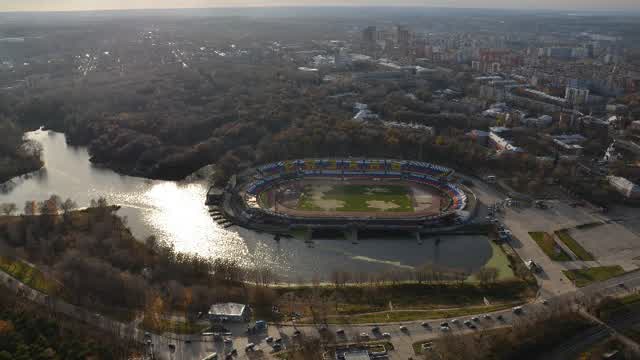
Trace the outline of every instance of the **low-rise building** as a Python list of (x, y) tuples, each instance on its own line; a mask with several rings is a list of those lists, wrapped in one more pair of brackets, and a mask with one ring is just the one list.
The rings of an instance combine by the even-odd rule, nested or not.
[(584, 148), (580, 145), (588, 139), (579, 134), (566, 134), (564, 135), (553, 136), (552, 139), (557, 151), (561, 154), (567, 156), (577, 156), (581, 155)]
[(526, 126), (531, 127), (543, 128), (551, 126), (553, 122), (553, 118), (551, 116), (547, 115), (543, 115), (541, 116), (536, 118), (530, 117), (532, 118), (526, 118), (521, 121), (522, 124)]
[(489, 135), (489, 144), (495, 148), (499, 152), (524, 152), (523, 149), (513, 144), (510, 138), (511, 129), (503, 127), (491, 127)]
[(244, 304), (234, 303), (219, 303), (211, 305), (208, 313), (210, 321), (217, 322), (222, 322), (226, 321), (235, 322), (247, 322), (250, 318), (250, 310), (248, 306)]
[(369, 360), (372, 358), (367, 350), (347, 350), (345, 351), (336, 351), (336, 360)]
[(485, 131), (474, 129), (466, 134), (466, 136), (470, 138), (480, 145), (487, 145), (489, 136), (490, 133)]
[(610, 185), (626, 198), (631, 199), (640, 199), (640, 186), (639, 186), (627, 179), (622, 177), (612, 176), (607, 177)]

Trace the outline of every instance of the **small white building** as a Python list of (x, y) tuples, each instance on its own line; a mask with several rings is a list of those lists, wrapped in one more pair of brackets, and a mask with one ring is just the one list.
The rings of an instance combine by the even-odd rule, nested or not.
[(248, 306), (244, 304), (234, 303), (219, 303), (211, 305), (208, 313), (210, 321), (219, 322), (229, 321), (232, 322), (245, 322), (249, 321), (250, 317), (250, 311)]

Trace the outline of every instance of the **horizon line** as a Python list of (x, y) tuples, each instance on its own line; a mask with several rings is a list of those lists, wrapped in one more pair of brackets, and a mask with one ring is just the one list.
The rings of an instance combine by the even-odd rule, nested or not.
[(577, 15), (581, 14), (598, 13), (604, 14), (611, 13), (629, 12), (636, 13), (628, 15), (640, 15), (640, 8), (621, 8), (613, 9), (609, 8), (575, 9), (570, 8), (562, 9), (537, 8), (501, 7), (482, 7), (448, 6), (421, 4), (366, 5), (337, 3), (335, 4), (281, 4), (259, 5), (255, 4), (239, 5), (230, 6), (226, 5), (220, 5), (185, 7), (163, 7), (151, 8), (145, 7), (135, 8), (106, 8), (88, 9), (44, 10), (0, 10), (0, 14), (23, 14), (36, 13), (40, 14), (51, 13), (57, 14), (66, 13), (90, 13), (109, 12), (164, 11), (197, 10), (234, 9), (260, 9), (307, 8), (368, 8), (372, 9), (379, 8), (414, 8), (437, 9), (466, 10), (507, 11), (530, 12), (569, 12)]

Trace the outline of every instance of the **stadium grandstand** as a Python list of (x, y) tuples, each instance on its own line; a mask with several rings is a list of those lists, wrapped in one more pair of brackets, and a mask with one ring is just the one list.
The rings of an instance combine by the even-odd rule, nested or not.
[(385, 225), (410, 224), (421, 227), (442, 223), (446, 219), (456, 218), (465, 213), (468, 191), (451, 182), (454, 170), (426, 162), (403, 160), (377, 159), (299, 159), (271, 163), (252, 169), (244, 174), (243, 178), (233, 190), (237, 200), (236, 213), (241, 213), (245, 223), (275, 222), (282, 224), (329, 224), (352, 223)]

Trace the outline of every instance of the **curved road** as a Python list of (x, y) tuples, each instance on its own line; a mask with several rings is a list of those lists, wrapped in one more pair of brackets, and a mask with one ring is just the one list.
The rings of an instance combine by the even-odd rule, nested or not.
[[(461, 323), (470, 317), (460, 318), (457, 326), (449, 322), (452, 332), (469, 332), (500, 327), (509, 326), (525, 317), (529, 317), (538, 312), (551, 311), (554, 307), (576, 302), (580, 303), (595, 296), (618, 296), (640, 289), (640, 271), (635, 271), (610, 280), (595, 284), (548, 299), (548, 304), (535, 302), (523, 305), (523, 314), (514, 315), (510, 309), (491, 313), (491, 319), (485, 319), (480, 316), (480, 321), (476, 323), (478, 330), (470, 330)], [(223, 353), (231, 348), (237, 349), (238, 353), (237, 359), (247, 359), (251, 358), (244, 352), (244, 347), (250, 342), (255, 343), (257, 349), (262, 350), (266, 358), (273, 358), (269, 354), (271, 348), (264, 340), (266, 333), (248, 337), (243, 331), (247, 325), (229, 326), (234, 334), (232, 345), (226, 345), (221, 342), (203, 341), (201, 335), (181, 336), (168, 334), (152, 335), (151, 339), (157, 358), (174, 360), (201, 359), (213, 352)], [(4, 272), (0, 272), (0, 280), (16, 293), (26, 297), (30, 300), (48, 307), (52, 310), (92, 324), (107, 331), (114, 331), (122, 337), (132, 338), (138, 341), (144, 341), (144, 333), (135, 327), (135, 322), (126, 324), (112, 320), (57, 299), (53, 299), (37, 291), (26, 286)], [(380, 333), (390, 333), (390, 340), (395, 349), (389, 353), (389, 358), (405, 360), (414, 355), (412, 346), (415, 342), (433, 339), (442, 334), (439, 325), (443, 320), (428, 320), (426, 327), (419, 321), (400, 323), (392, 323), (380, 324)], [(282, 338), (285, 345), (291, 344), (296, 327), (304, 336), (319, 336), (317, 327), (309, 325), (292, 326), (291, 324), (270, 325), (267, 335)], [(345, 335), (339, 340), (356, 341), (360, 333), (367, 333), (373, 340), (375, 336), (371, 333), (372, 324), (363, 324), (359, 325), (329, 325), (328, 331), (335, 333), (340, 328), (344, 329)], [(505, 317), (503, 321), (495, 320), (499, 314)], [(407, 327), (407, 332), (399, 330), (402, 324)], [(168, 345), (173, 345), (174, 350)]]

